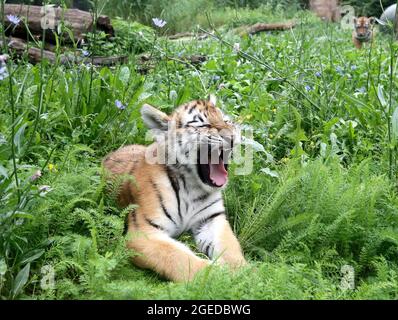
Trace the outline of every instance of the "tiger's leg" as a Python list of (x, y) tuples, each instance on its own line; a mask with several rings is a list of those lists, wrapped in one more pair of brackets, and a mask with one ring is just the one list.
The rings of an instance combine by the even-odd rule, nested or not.
[(193, 231), (194, 237), (200, 251), (207, 255), (210, 258), (220, 262), (220, 263), (229, 265), (233, 268), (237, 268), (246, 264), (245, 258), (244, 258), (241, 247), (227, 220), (225, 214), (220, 214), (216, 216), (212, 216), (197, 226)]
[(354, 44), (357, 49), (361, 49), (362, 47), (362, 42), (361, 42), (357, 39), (356, 38), (356, 34), (354, 33), (352, 37), (352, 40)]
[(211, 261), (197, 257), (188, 247), (172, 238), (163, 231), (154, 226), (150, 226), (143, 224), (141, 228), (136, 218), (133, 213), (129, 218), (129, 234), (130, 238), (126, 247), (133, 250), (137, 255), (133, 257), (133, 263), (139, 267), (152, 270), (156, 272), (170, 280), (178, 282), (188, 281), (192, 280), (195, 274), (207, 266), (210, 265)]

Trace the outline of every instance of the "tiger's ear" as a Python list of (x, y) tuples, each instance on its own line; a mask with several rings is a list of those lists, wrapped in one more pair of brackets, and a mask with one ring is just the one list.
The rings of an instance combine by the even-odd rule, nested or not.
[(353, 17), (353, 21), (356, 26), (357, 23), (357, 17)]
[(153, 129), (167, 130), (168, 128), (168, 124), (170, 120), (169, 116), (152, 106), (148, 104), (144, 104), (141, 109), (141, 112), (142, 118), (144, 122), (148, 128)]
[(214, 106), (216, 106), (217, 100), (216, 96), (214, 94), (210, 94), (209, 99), (208, 99), (210, 103)]
[(370, 17), (369, 19), (369, 23), (372, 25), (374, 25), (376, 21), (377, 20), (373, 17)]

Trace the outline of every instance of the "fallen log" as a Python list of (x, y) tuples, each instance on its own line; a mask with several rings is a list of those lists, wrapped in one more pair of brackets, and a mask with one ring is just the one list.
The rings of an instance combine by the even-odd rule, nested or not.
[(207, 61), (207, 57), (203, 55), (193, 55), (189, 56), (184, 56), (179, 59), (181, 63), (191, 64), (191, 65), (195, 66), (199, 66), (205, 62)]
[(170, 40), (186, 40), (184, 39), (190, 40), (193, 38), (197, 39), (198, 40), (203, 40), (209, 37), (207, 34), (201, 33), (183, 32), (172, 35), (171, 35), (167, 38)]
[(269, 23), (257, 23), (253, 25), (244, 25), (234, 29), (233, 32), (238, 35), (243, 36), (249, 34), (249, 35), (253, 35), (257, 33), (268, 31), (280, 31), (289, 30), (295, 27), (297, 22), (293, 21), (287, 21), (289, 22)]
[(280, 31), (289, 30), (295, 27), (296, 23), (292, 21), (288, 22), (280, 23), (257, 23), (253, 25), (248, 28), (247, 33), (252, 35), (260, 32), (269, 31)]
[[(36, 48), (32, 47), (28, 47), (26, 42), (18, 38), (10, 38), (7, 44), (10, 51), (11, 56), (14, 56), (20, 58), (26, 55), (28, 59), (28, 61), (34, 64), (38, 63), (42, 61), (41, 49)], [(53, 52), (44, 49), (43, 54), (43, 58), (48, 60), (52, 63), (56, 63), (56, 54)], [(0, 46), (3, 47), (3, 41), (0, 41)]]
[[(65, 9), (58, 7), (51, 7), (46, 12), (43, 6), (35, 6), (12, 4), (5, 4), (4, 9), (6, 16), (11, 15), (16, 16), (24, 20), (15, 27), (6, 17), (5, 26), (8, 35), (15, 37), (26, 39), (28, 36), (25, 24), (27, 25), (31, 33), (41, 39), (43, 32), (42, 26), (48, 26), (45, 35), (46, 41), (54, 43), (56, 38), (53, 31), (57, 31), (59, 26), (63, 24), (70, 29), (74, 39), (71, 39), (69, 33), (64, 32), (61, 39), (64, 42), (69, 43), (73, 40), (76, 42), (84, 38), (84, 35), (94, 29), (93, 18), (90, 13), (76, 9)], [(109, 17), (105, 16), (101, 16), (96, 20), (96, 30), (103, 31), (110, 36), (114, 36), (114, 30), (111, 24)]]
[[(28, 43), (23, 40), (18, 38), (10, 38), (7, 44), (10, 51), (11, 56), (15, 56), (19, 58), (26, 56), (29, 62), (33, 64), (37, 64), (44, 60), (47, 60), (54, 65), (58, 60), (60, 64), (65, 65), (75, 64), (78, 63), (91, 64), (98, 66), (110, 66), (115, 65), (121, 63), (128, 63), (128, 56), (95, 57), (84, 57), (79, 53), (70, 53), (60, 54), (58, 57), (56, 53), (48, 50), (43, 50), (43, 55), (42, 57), (41, 49), (33, 47), (28, 47)], [(1, 40), (0, 42), (0, 46), (4, 46)]]
[(113, 66), (119, 64), (124, 64), (128, 63), (128, 57), (127, 55), (124, 55), (120, 56), (100, 57), (86, 58), (84, 62), (87, 63), (92, 63), (93, 65), (100, 66)]
[(173, 35), (171, 35), (168, 37), (170, 40), (174, 40), (187, 37), (193, 37), (194, 35), (194, 33), (190, 32), (179, 32), (181, 33), (177, 33)]
[[(156, 65), (160, 60), (159, 58), (145, 53), (140, 55), (136, 56), (137, 71), (142, 74), (146, 74), (156, 67)], [(197, 68), (202, 64), (207, 61), (207, 57), (203, 55), (190, 55), (192, 56), (172, 57), (164, 57), (166, 59), (180, 63), (189, 66)]]

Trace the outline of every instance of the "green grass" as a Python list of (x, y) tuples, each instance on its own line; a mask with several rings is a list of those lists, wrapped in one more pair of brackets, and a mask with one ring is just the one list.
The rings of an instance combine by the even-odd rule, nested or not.
[[(381, 34), (371, 49), (355, 50), (350, 41), (350, 33), (333, 24), (324, 24), (306, 13), (299, 12), (294, 15), (300, 24), (291, 31), (239, 37), (223, 27), (223, 42), (212, 38), (202, 41), (171, 42), (161, 37), (149, 38), (149, 52), (155, 59), (155, 69), (146, 74), (138, 73), (133, 52), (128, 65), (98, 69), (80, 65), (63, 66), (46, 64), (31, 66), (22, 61), (9, 64), (11, 77), (0, 82), (0, 157), (0, 298), (8, 299), (397, 299), (398, 245), (397, 144), (397, 89), (396, 57), (397, 45)], [(235, 273), (216, 266), (204, 271), (190, 284), (177, 284), (168, 282), (149, 271), (140, 270), (130, 263), (130, 253), (125, 250), (124, 219), (127, 212), (116, 207), (102, 177), (100, 163), (105, 154), (125, 144), (145, 142), (146, 129), (139, 118), (139, 108), (145, 102), (151, 103), (170, 113), (176, 105), (205, 96), (216, 93), (223, 109), (243, 125), (253, 128), (255, 140), (264, 147), (255, 153), (253, 172), (245, 176), (232, 176), (225, 197), (229, 219), (243, 246), (250, 266)], [(342, 270), (348, 265), (355, 269), (355, 290), (341, 290)], [(188, 66), (177, 61), (192, 54), (204, 54), (209, 59), (200, 67)], [(55, 287), (43, 290), (40, 282), (50, 278), (44, 266), (51, 266), (55, 273)], [(240, 43), (241, 52), (237, 53), (227, 44)], [(132, 51), (126, 38), (120, 41), (128, 53)], [(127, 107), (124, 111), (116, 108), (115, 100), (119, 100)], [(191, 236), (185, 235), (180, 239), (193, 247)], [(43, 175), (34, 181), (30, 178), (40, 169)], [(280, 12), (274, 15), (275, 21), (287, 17)], [(50, 186), (50, 193), (43, 192), (42, 186)], [(15, 161), (17, 175), (13, 174)]]
[[(289, 165), (283, 171), (280, 183), (263, 177), (264, 188), (274, 190), (269, 193), (259, 194), (250, 187), (250, 180), (239, 182), (235, 180), (226, 192), (226, 196), (229, 218), (234, 224), (245, 251), (251, 262), (250, 266), (234, 274), (220, 267), (214, 267), (202, 273), (192, 284), (174, 284), (163, 280), (150, 271), (139, 270), (129, 262), (129, 255), (124, 248), (123, 222), (125, 213), (116, 209), (108, 198), (103, 196), (99, 167), (81, 160), (80, 164), (64, 173), (60, 172), (50, 174), (43, 183), (50, 184), (54, 190), (35, 205), (35, 219), (24, 228), (24, 233), (35, 245), (31, 250), (37, 250), (48, 248), (39, 261), (32, 263), (32, 275), (40, 275), (40, 266), (48, 264), (54, 267), (56, 278), (56, 290), (42, 291), (39, 286), (39, 279), (31, 278), (25, 298), (98, 299), (315, 299), (365, 298), (370, 299), (396, 299), (398, 269), (396, 264), (398, 239), (396, 234), (398, 207), (398, 199), (385, 176), (371, 175), (367, 163), (347, 171), (335, 163), (327, 164), (317, 161), (303, 168), (296, 164)], [(340, 290), (341, 267), (348, 264), (355, 268), (357, 290), (353, 292)], [(182, 241), (191, 244), (190, 237), (183, 237)], [(247, 192), (239, 192), (240, 187)]]
[(259, 22), (272, 22), (280, 20), (286, 17), (292, 17), (296, 13), (299, 6), (298, 1), (267, 1), (267, 3), (261, 2), (255, 5), (256, 9), (250, 8), (250, 6), (242, 6), (242, 3), (232, 1), (226, 4), (221, 1), (205, 0), (171, 0), (167, 0), (145, 1), (146, 2), (117, 0), (117, 5), (111, 0), (105, 8), (105, 12), (113, 16), (118, 16), (124, 19), (131, 19), (139, 21), (147, 25), (152, 25), (152, 18), (159, 17), (167, 21), (166, 33), (188, 32), (193, 30), (198, 25), (209, 27), (208, 15), (211, 14), (212, 22), (216, 27), (229, 26), (235, 27), (246, 24), (253, 24)]

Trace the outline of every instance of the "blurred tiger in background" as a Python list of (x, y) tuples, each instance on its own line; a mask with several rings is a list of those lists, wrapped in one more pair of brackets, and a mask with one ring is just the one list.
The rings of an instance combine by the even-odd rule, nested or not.
[(361, 49), (364, 43), (372, 42), (374, 37), (374, 32), (373, 28), (375, 23), (375, 18), (371, 17), (370, 18), (366, 17), (357, 17), (359, 18), (354, 18), (354, 30), (352, 34), (352, 40), (354, 44), (357, 49)]

